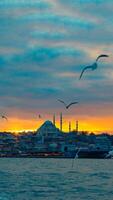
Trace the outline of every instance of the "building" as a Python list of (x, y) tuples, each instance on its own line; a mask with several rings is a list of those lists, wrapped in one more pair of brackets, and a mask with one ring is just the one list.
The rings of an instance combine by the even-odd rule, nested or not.
[[(61, 144), (63, 143), (65, 139), (64, 136), (61, 131), (57, 128), (56, 127), (51, 121), (46, 121), (36, 132), (34, 138), (34, 148), (35, 148), (39, 149), (37, 148), (42, 145), (46, 145), (46, 150), (49, 151), (59, 151), (60, 149)], [(45, 146), (44, 147), (45, 149)]]
[(111, 143), (108, 137), (106, 136), (102, 136), (104, 135), (100, 136), (97, 136), (95, 140), (95, 145), (97, 149), (99, 149), (110, 150), (111, 148)]

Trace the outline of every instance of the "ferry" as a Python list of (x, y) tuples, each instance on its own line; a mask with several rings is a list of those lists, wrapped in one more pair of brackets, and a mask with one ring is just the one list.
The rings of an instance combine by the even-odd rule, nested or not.
[(91, 159), (89, 158), (96, 159), (100, 159), (107, 158), (108, 153), (109, 151), (104, 149), (100, 149), (92, 148), (94, 149), (86, 148), (80, 148), (78, 151), (77, 155), (75, 156), (78, 158), (86, 158)]

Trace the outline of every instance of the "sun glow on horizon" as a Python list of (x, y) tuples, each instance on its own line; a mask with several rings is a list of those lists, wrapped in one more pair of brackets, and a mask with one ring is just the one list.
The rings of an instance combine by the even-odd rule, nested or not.
[[(40, 127), (46, 120), (21, 119), (15, 118), (9, 118), (8, 122), (4, 121), (1, 121), (0, 124), (0, 131), (7, 132), (12, 132), (17, 134), (23, 132), (29, 132), (33, 131), (33, 132), (40, 128)], [(112, 126), (113, 119), (112, 117), (106, 118), (90, 118), (90, 117), (86, 119), (79, 118), (78, 120), (79, 124), (79, 131), (85, 131), (98, 133), (101, 132), (112, 132), (113, 134), (113, 124)], [(68, 132), (69, 130), (69, 120), (71, 123), (71, 130), (76, 130), (76, 120), (75, 120), (72, 118), (68, 118), (64, 120), (62, 125), (62, 129), (64, 132)], [(56, 120), (56, 127), (59, 128), (60, 128), (60, 124), (59, 120)]]

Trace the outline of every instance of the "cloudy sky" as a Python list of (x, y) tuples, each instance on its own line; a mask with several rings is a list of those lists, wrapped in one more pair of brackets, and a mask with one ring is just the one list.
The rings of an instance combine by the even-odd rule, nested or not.
[[(1, 130), (32, 130), (36, 129), (47, 119), (51, 120), (53, 113), (56, 113), (57, 125), (59, 125), (59, 114), (62, 110), (64, 117), (64, 123), (63, 127), (66, 131), (68, 126), (68, 121), (72, 121), (72, 127), (75, 128), (75, 121), (79, 119), (80, 130), (101, 131), (113, 131), (113, 44), (113, 1), (111, 0), (106, 1), (102, 0), (16, 0), (0, 0), (0, 113), (6, 115), (10, 121), (7, 122), (0, 118), (0, 126)], [(101, 59), (97, 70), (87, 72), (82, 80), (79, 82), (79, 76), (83, 67), (93, 63), (98, 55), (103, 53), (109, 55), (109, 58)], [(57, 101), (58, 98), (65, 100), (67, 103), (74, 100), (78, 100), (79, 104), (66, 111), (61, 103)], [(42, 115), (42, 119), (37, 118), (40, 113)]]

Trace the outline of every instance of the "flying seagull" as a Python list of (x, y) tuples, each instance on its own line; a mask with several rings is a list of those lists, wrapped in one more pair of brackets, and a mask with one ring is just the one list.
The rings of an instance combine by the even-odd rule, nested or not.
[(42, 118), (40, 114), (38, 116), (40, 120)]
[(75, 156), (73, 160), (72, 161), (72, 169), (74, 165), (74, 160), (78, 158), (79, 158), (78, 152), (79, 153), (81, 149), (80, 147), (77, 151)]
[(58, 101), (64, 104), (66, 109), (67, 109), (72, 105), (79, 103), (77, 102), (71, 102), (71, 103), (67, 105), (65, 102), (59, 99), (58, 100)]
[(82, 71), (80, 75), (79, 80), (82, 78), (83, 74), (87, 69), (91, 69), (92, 71), (97, 69), (98, 65), (97, 63), (100, 58), (105, 57), (110, 57), (108, 55), (102, 54), (100, 55), (96, 58), (96, 60), (92, 65), (88, 66), (85, 67)]
[(7, 117), (3, 115), (1, 115), (1, 118), (6, 120), (7, 121), (8, 121)]

